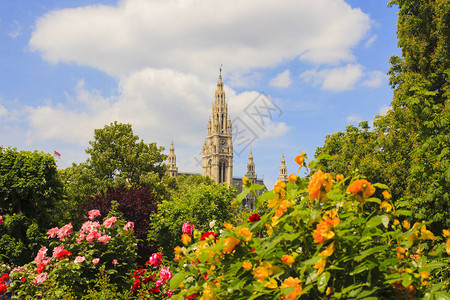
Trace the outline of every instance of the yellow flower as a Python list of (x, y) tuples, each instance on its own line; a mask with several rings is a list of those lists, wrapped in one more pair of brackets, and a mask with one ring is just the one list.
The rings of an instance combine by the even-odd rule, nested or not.
[(320, 199), (321, 202), (325, 202), (327, 199), (326, 194), (330, 191), (332, 184), (332, 178), (330, 174), (328, 173), (324, 173), (320, 170), (313, 174), (308, 185), (308, 189), (309, 197), (310, 201), (314, 201), (316, 199)]
[(274, 232), (273, 231), (273, 227), (269, 224), (265, 224), (266, 228), (267, 228), (267, 232), (268, 236), (272, 236)]
[(284, 295), (284, 293), (282, 293), (282, 299), (297, 299), (298, 296), (302, 290), (302, 286), (300, 285), (301, 281), (299, 278), (296, 278), (290, 277), (286, 279), (283, 282), (280, 287), (282, 290), (286, 288), (292, 287), (296, 287), (295, 288), (289, 295)]
[(340, 181), (344, 180), (344, 175), (341, 174), (337, 174), (336, 177), (336, 181)]
[(201, 298), (199, 299), (204, 300), (216, 300), (217, 298), (217, 297), (211, 289), (207, 288), (203, 291), (203, 294)]
[(299, 179), (299, 176), (298, 175), (290, 174), (288, 178), (288, 179), (290, 182), (295, 184)]
[(425, 225), (421, 227), (421, 239), (425, 240), (429, 239), (427, 240), (435, 240), (436, 238), (432, 232), (426, 229), (426, 227)]
[(338, 224), (340, 220), (337, 218), (331, 219), (326, 217), (323, 221), (316, 225), (316, 228), (313, 233), (314, 242), (317, 243), (322, 244), (326, 241), (331, 239), (335, 236), (335, 232), (331, 230), (332, 226), (334, 226), (334, 224)]
[(382, 192), (382, 194), (385, 200), (390, 200), (391, 198), (391, 197), (390, 193), (386, 190)]
[(252, 269), (252, 264), (250, 262), (244, 261), (242, 265), (242, 266), (246, 271), (247, 269), (247, 271)]
[(450, 237), (448, 240), (447, 238), (446, 245), (446, 251), (449, 256), (450, 254)]
[(392, 208), (391, 203), (390, 205), (387, 201), (383, 201), (380, 206), (380, 210), (381, 209), (388, 213), (392, 210)]
[(272, 278), (273, 279), (271, 279), (263, 285), (265, 286), (263, 287), (266, 287), (270, 289), (275, 289), (279, 286), (278, 285), (276, 280)]
[(450, 232), (448, 230), (444, 229), (442, 230), (444, 237), (449, 238), (450, 236)]
[(334, 252), (334, 242), (335, 244), (334, 240), (333, 242), (329, 244), (327, 248), (320, 253), (320, 255), (324, 255), (328, 257), (332, 255)]
[(285, 182), (279, 181), (278, 180), (273, 189), (273, 192), (275, 192), (279, 198), (284, 198), (284, 197), (286, 193), (286, 189), (285, 191), (286, 186)]
[(183, 234), (181, 238), (183, 244), (187, 246), (191, 241), (192, 240), (190, 236), (186, 234)]
[(285, 263), (290, 266), (294, 263), (295, 259), (293, 256), (286, 254), (284, 256), (283, 254), (282, 261)]
[(317, 276), (321, 274), (324, 270), (326, 265), (326, 257), (320, 257), (319, 261), (313, 266), (315, 267), (313, 268), (318, 269), (316, 276), (317, 274)]
[(348, 192), (356, 195), (357, 201), (365, 204), (365, 200), (369, 198), (370, 196), (374, 194), (376, 188), (372, 186), (371, 183), (364, 179), (360, 179), (353, 182), (348, 186), (347, 191)]

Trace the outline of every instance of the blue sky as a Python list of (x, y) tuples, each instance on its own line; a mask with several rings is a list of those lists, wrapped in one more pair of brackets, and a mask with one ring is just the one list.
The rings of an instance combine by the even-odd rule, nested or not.
[[(41, 150), (52, 154), (55, 149), (63, 155), (57, 162), (60, 169), (84, 161), (87, 157), (84, 151), (93, 137), (93, 130), (115, 121), (131, 123), (136, 134), (147, 142), (155, 142), (167, 148), (173, 140), (180, 171), (200, 172), (199, 160), (220, 66), (222, 71), (231, 118), (236, 127), (247, 129), (234, 144), (235, 152), (234, 177), (245, 174), (248, 154), (252, 149), (258, 177), (264, 178), (269, 187), (276, 181), (282, 153), (286, 158), (289, 173), (296, 171), (294, 156), (304, 150), (311, 157), (327, 135), (363, 120), (371, 122), (376, 115), (385, 113), (393, 96), (386, 75), (389, 56), (401, 53), (396, 45), (395, 25), (397, 8), (386, 8), (386, 2), (377, 0), (295, 0), (285, 0), (282, 5), (270, 0), (187, 1), (128, 0), (116, 1), (43, 1), (0, 1), (0, 145), (16, 147), (20, 150)], [(267, 116), (267, 107), (272, 114)]]

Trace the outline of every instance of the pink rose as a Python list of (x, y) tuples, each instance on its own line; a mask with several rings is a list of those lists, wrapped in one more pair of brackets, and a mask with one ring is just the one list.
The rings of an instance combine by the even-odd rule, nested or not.
[(167, 268), (163, 267), (162, 267), (160, 271), (160, 277), (163, 281), (170, 280), (172, 277), (172, 273), (170, 271), (170, 267)]
[(185, 234), (190, 235), (192, 235), (193, 227), (194, 229), (195, 225), (191, 225), (189, 221), (187, 221), (187, 222), (183, 224), (182, 228), (182, 232)]
[(160, 279), (158, 280), (157, 280), (155, 284), (157, 286), (155, 287), (160, 287), (163, 282), (163, 281), (164, 280)]
[(48, 230), (47, 234), (49, 237), (47, 238), (55, 238), (59, 232), (59, 228), (57, 227), (53, 227), (55, 228), (50, 228), (52, 229)]
[(74, 261), (76, 263), (80, 263), (85, 261), (85, 257), (83, 256), (77, 256)]
[(48, 250), (46, 247), (42, 247), (38, 252), (37, 255), (34, 260), (39, 264), (40, 263), (44, 260), (46, 259), (46, 254)]
[(103, 226), (107, 227), (105, 228), (110, 228), (112, 227), (114, 223), (117, 219), (116, 217), (112, 217), (107, 219), (103, 222)]
[(92, 261), (93, 264), (96, 265), (98, 264), (100, 259), (98, 258), (94, 258)]
[(101, 216), (100, 211), (98, 210), (91, 210), (88, 212), (89, 218), (91, 221), (95, 219), (96, 217)]
[(82, 225), (80, 232), (81, 231), (85, 233), (85, 234), (89, 234), (91, 232), (100, 228), (100, 223), (96, 221), (97, 222), (87, 221)]
[(92, 243), (95, 239), (96, 238), (98, 238), (99, 234), (97, 231), (93, 231), (89, 233), (86, 237), (86, 241), (88, 241), (91, 245)]
[(167, 290), (166, 294), (169, 298), (170, 297), (174, 294), (173, 293), (170, 289), (168, 290)]
[(69, 223), (65, 225), (58, 231), (57, 235), (60, 240), (62, 240), (66, 237), (70, 235), (72, 232), (73, 227), (71, 223)]
[(47, 280), (47, 272), (42, 272), (36, 276), (33, 280), (32, 282), (38, 284), (43, 282)]
[(159, 253), (153, 253), (149, 259), (150, 266), (151, 265), (155, 267), (159, 267), (162, 263), (161, 259), (162, 257), (163, 256)]
[(0, 225), (3, 225), (4, 223), (3, 218), (4, 217), (0, 216)]
[(124, 226), (123, 230), (127, 231), (133, 229), (134, 227), (134, 223), (132, 222), (126, 222), (128, 223)]
[(104, 243), (104, 244), (108, 243), (108, 240), (112, 237), (108, 235), (102, 235), (104, 236), (100, 236), (98, 239), (98, 241)]
[(52, 257), (57, 258), (60, 251), (61, 252), (63, 250), (64, 246), (62, 244), (61, 246), (55, 247), (53, 250), (53, 252)]

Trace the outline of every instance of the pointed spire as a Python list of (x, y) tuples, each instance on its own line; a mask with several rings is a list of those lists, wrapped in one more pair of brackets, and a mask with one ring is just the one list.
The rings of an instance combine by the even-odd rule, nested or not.
[(176, 164), (176, 158), (174, 146), (172, 140), (171, 144), (168, 157), (167, 158), (167, 172), (170, 176), (175, 177), (177, 176), (178, 172), (178, 168)]
[(284, 154), (283, 153), (279, 170), (279, 178), (278, 176), (277, 180), (283, 182), (287, 182), (288, 180), (287, 171), (287, 167), (286, 167)]

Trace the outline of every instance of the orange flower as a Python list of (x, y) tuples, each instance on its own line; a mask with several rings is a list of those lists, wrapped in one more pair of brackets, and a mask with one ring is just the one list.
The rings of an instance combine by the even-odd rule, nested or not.
[(249, 187), (251, 186), (251, 182), (249, 178), (245, 177), (243, 179), (242, 177), (242, 182), (244, 186), (245, 187)]
[(207, 300), (214, 300), (218, 299), (216, 295), (214, 293), (210, 288), (206, 288), (203, 292), (202, 298), (200, 299)]
[(320, 257), (319, 261), (313, 266), (315, 267), (313, 268), (318, 269), (316, 276), (317, 274), (317, 276), (321, 274), (324, 270), (326, 265), (326, 257)]
[(272, 236), (274, 232), (273, 229), (273, 227), (269, 224), (265, 224), (266, 228), (267, 228), (267, 232), (268, 236)]
[(187, 246), (191, 241), (192, 240), (190, 236), (186, 234), (183, 234), (181, 238), (183, 244)]
[(316, 225), (316, 228), (313, 233), (314, 241), (316, 243), (322, 244), (326, 241), (331, 239), (335, 236), (335, 232), (331, 230), (332, 225), (331, 222), (329, 222), (323, 221)]
[(286, 288), (292, 287), (296, 287), (295, 288), (289, 295), (284, 295), (284, 293), (282, 293), (282, 299), (296, 299), (302, 290), (302, 286), (300, 285), (301, 281), (299, 278), (296, 278), (290, 277), (286, 279), (283, 282), (280, 287), (282, 290)]
[(365, 203), (365, 200), (369, 198), (370, 196), (374, 194), (375, 190), (375, 189), (371, 184), (371, 183), (364, 179), (360, 179), (353, 182), (348, 186), (347, 191), (348, 192), (356, 195), (357, 199), (358, 202)]
[(340, 181), (344, 180), (344, 175), (341, 174), (337, 174), (336, 177), (336, 181)]
[(388, 213), (392, 210), (392, 208), (391, 203), (390, 205), (387, 201), (383, 201), (380, 206), (380, 210), (381, 209)]
[(308, 185), (308, 187), (309, 197), (310, 201), (314, 201), (316, 199), (320, 199), (321, 202), (325, 202), (327, 200), (326, 193), (330, 191), (332, 183), (332, 178), (330, 174), (328, 173), (324, 173), (320, 170), (313, 174)]
[(443, 236), (447, 238), (449, 238), (450, 236), (450, 232), (448, 230), (444, 229), (441, 231), (443, 232)]
[(263, 282), (265, 278), (267, 278), (271, 275), (273, 274), (272, 267), (271, 263), (263, 262), (258, 267), (253, 270), (254, 278), (258, 279), (259, 282)]
[(238, 237), (243, 236), (245, 241), (247, 242), (251, 240), (252, 238), (252, 233), (248, 228), (244, 227), (245, 228), (240, 228), (236, 230), (236, 231)]
[(403, 254), (407, 251), (404, 248), (400, 247), (396, 247), (397, 251), (398, 251), (397, 256), (399, 259), (403, 259), (404, 257), (404, 255)]
[(382, 192), (382, 194), (385, 200), (390, 200), (391, 198), (391, 197), (390, 193), (386, 190)]
[(290, 174), (288, 178), (288, 179), (290, 182), (295, 184), (299, 179), (299, 176), (298, 175)]
[(231, 253), (236, 246), (237, 245), (238, 245), (240, 241), (237, 238), (233, 237), (229, 237), (224, 239), (224, 244), (226, 247), (227, 248), (223, 249), (223, 253), (227, 254)]
[(286, 254), (284, 256), (283, 254), (282, 261), (285, 263), (290, 266), (294, 263), (295, 259), (293, 256)]
[(277, 195), (277, 197), (282, 198), (280, 199), (285, 198), (284, 197), (286, 193), (286, 189), (285, 191), (286, 186), (285, 182), (279, 181), (278, 180), (273, 189), (273, 190)]
[(297, 173), (298, 173), (300, 169), (304, 164), (304, 156), (302, 155), (297, 155), (294, 160), (298, 165), (299, 163), (299, 167)]
[(447, 238), (446, 245), (446, 251), (449, 256), (450, 254), (450, 237), (448, 240)]
[(404, 220), (403, 223), (403, 227), (407, 230), (411, 229), (410, 228), (410, 223), (406, 220)]
[(231, 230), (235, 227), (231, 224), (229, 223), (224, 223), (224, 228), (230, 231)]
[(270, 289), (275, 289), (279, 286), (278, 285), (276, 280), (272, 278), (273, 279), (270, 279), (266, 284), (265, 282), (264, 287), (266, 287)]
[(244, 261), (242, 265), (242, 266), (246, 271), (247, 269), (247, 271), (252, 269), (252, 264), (250, 262)]
[(335, 249), (334, 244), (335, 243), (333, 240), (333, 242), (329, 244), (327, 248), (320, 253), (320, 255), (324, 255), (328, 257), (332, 255), (333, 254)]

